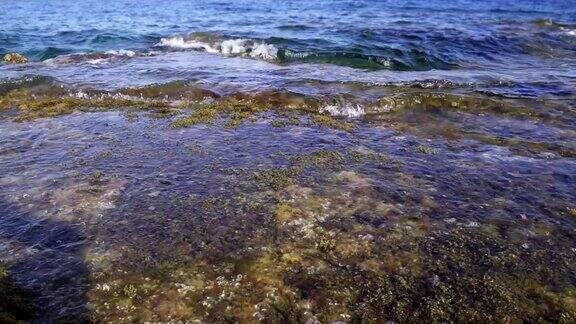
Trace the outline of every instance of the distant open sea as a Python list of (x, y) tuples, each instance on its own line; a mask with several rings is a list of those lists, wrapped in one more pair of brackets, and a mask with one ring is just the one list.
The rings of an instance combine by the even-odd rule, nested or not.
[(464, 87), (472, 87), (512, 96), (568, 95), (573, 91), (576, 77), (576, 7), (571, 0), (534, 1), (530, 0), (448, 1), (325, 1), (157, 1), (151, 0), (129, 1), (1, 1), (0, 53), (19, 52), (29, 57), (33, 63), (25, 67), (0, 66), (0, 83), (32, 75), (49, 76), (68, 84), (109, 88), (168, 82), (176, 79), (193, 81), (214, 86), (228, 86), (242, 89), (304, 87), (311, 80), (385, 84), (442, 80)]

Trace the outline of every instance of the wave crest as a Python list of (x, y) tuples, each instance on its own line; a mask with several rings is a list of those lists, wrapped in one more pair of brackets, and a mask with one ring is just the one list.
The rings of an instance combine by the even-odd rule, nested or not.
[(364, 107), (358, 104), (346, 104), (342, 105), (327, 105), (319, 109), (320, 114), (326, 112), (334, 116), (343, 116), (351, 118), (357, 118), (362, 116), (366, 114)]
[[(157, 45), (158, 46), (180, 49), (190, 49), (206, 51), (207, 52), (221, 54), (227, 56), (240, 56), (256, 58), (271, 61), (278, 60), (278, 48), (273, 45), (249, 39), (240, 38), (236, 39), (216, 40), (209, 42), (194, 38), (186, 39), (180, 36), (174, 36), (176, 37), (162, 38)], [(200, 37), (199, 38), (204, 39), (207, 37)]]
[[(217, 54), (229, 57), (248, 57), (283, 64), (298, 63), (331, 64), (371, 70), (378, 70), (383, 69), (405, 71), (439, 69), (452, 69), (458, 65), (443, 60), (438, 57), (426, 52), (414, 50), (392, 54), (383, 54), (374, 52), (368, 53), (354, 49), (343, 48), (339, 49), (324, 50), (320, 48), (311, 47), (304, 44), (296, 44), (289, 39), (275, 38), (264, 40), (244, 38), (228, 38), (208, 33), (199, 32), (193, 33), (186, 37), (176, 36), (162, 38), (155, 46), (172, 49), (187, 50), (194, 50)], [(291, 45), (297, 47), (291, 49)]]

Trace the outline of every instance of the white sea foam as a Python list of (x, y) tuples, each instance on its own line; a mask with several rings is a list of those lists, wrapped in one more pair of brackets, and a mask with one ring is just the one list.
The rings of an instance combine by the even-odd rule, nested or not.
[(278, 59), (278, 49), (273, 45), (255, 41), (250, 39), (231, 39), (219, 41), (215, 41), (214, 43), (208, 43), (194, 39), (185, 39), (179, 36), (166, 38), (161, 39), (157, 46), (161, 46), (180, 49), (189, 49), (202, 50), (211, 53), (217, 53), (226, 56), (240, 56), (256, 58), (271, 61)]
[(564, 27), (561, 27), (560, 30), (565, 34), (571, 36), (576, 36), (576, 29)]
[(344, 116), (352, 118), (357, 118), (365, 115), (365, 108), (358, 104), (354, 105), (344, 104), (346, 105), (328, 105), (320, 108), (320, 113), (327, 112), (334, 116)]
[(213, 49), (209, 44), (202, 42), (194, 40), (186, 40), (182, 37), (176, 36), (178, 37), (162, 38), (161, 41), (156, 46), (161, 46), (182, 49), (197, 49), (201, 50), (202, 49), (211, 52), (218, 51)]
[(95, 65), (103, 63), (107, 61), (109, 59), (105, 58), (102, 58), (98, 59), (94, 59), (85, 61), (89, 64), (91, 64)]
[(77, 91), (76, 93), (72, 93), (72, 96), (80, 99), (85, 99), (89, 98), (89, 95), (85, 92), (81, 90)]
[(136, 52), (129, 50), (122, 49), (118, 50), (111, 50), (104, 53), (112, 55), (115, 56), (124, 56), (133, 57), (137, 55)]

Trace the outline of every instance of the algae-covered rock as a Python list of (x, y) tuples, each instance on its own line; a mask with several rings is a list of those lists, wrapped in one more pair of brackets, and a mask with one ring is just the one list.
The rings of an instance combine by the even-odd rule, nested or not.
[(20, 64), (27, 63), (28, 61), (28, 59), (24, 56), (22, 54), (16, 53), (9, 53), (3, 56), (3, 62), (10, 64)]

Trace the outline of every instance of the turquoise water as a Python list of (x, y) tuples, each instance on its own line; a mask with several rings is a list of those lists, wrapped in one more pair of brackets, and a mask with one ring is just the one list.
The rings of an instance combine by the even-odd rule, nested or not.
[(0, 55), (17, 52), (29, 58), (26, 64), (0, 64), (0, 323), (19, 319), (31, 322), (162, 323), (576, 323), (576, 8), (573, 1), (463, 1), (213, 1), (93, 1), (0, 1)]

